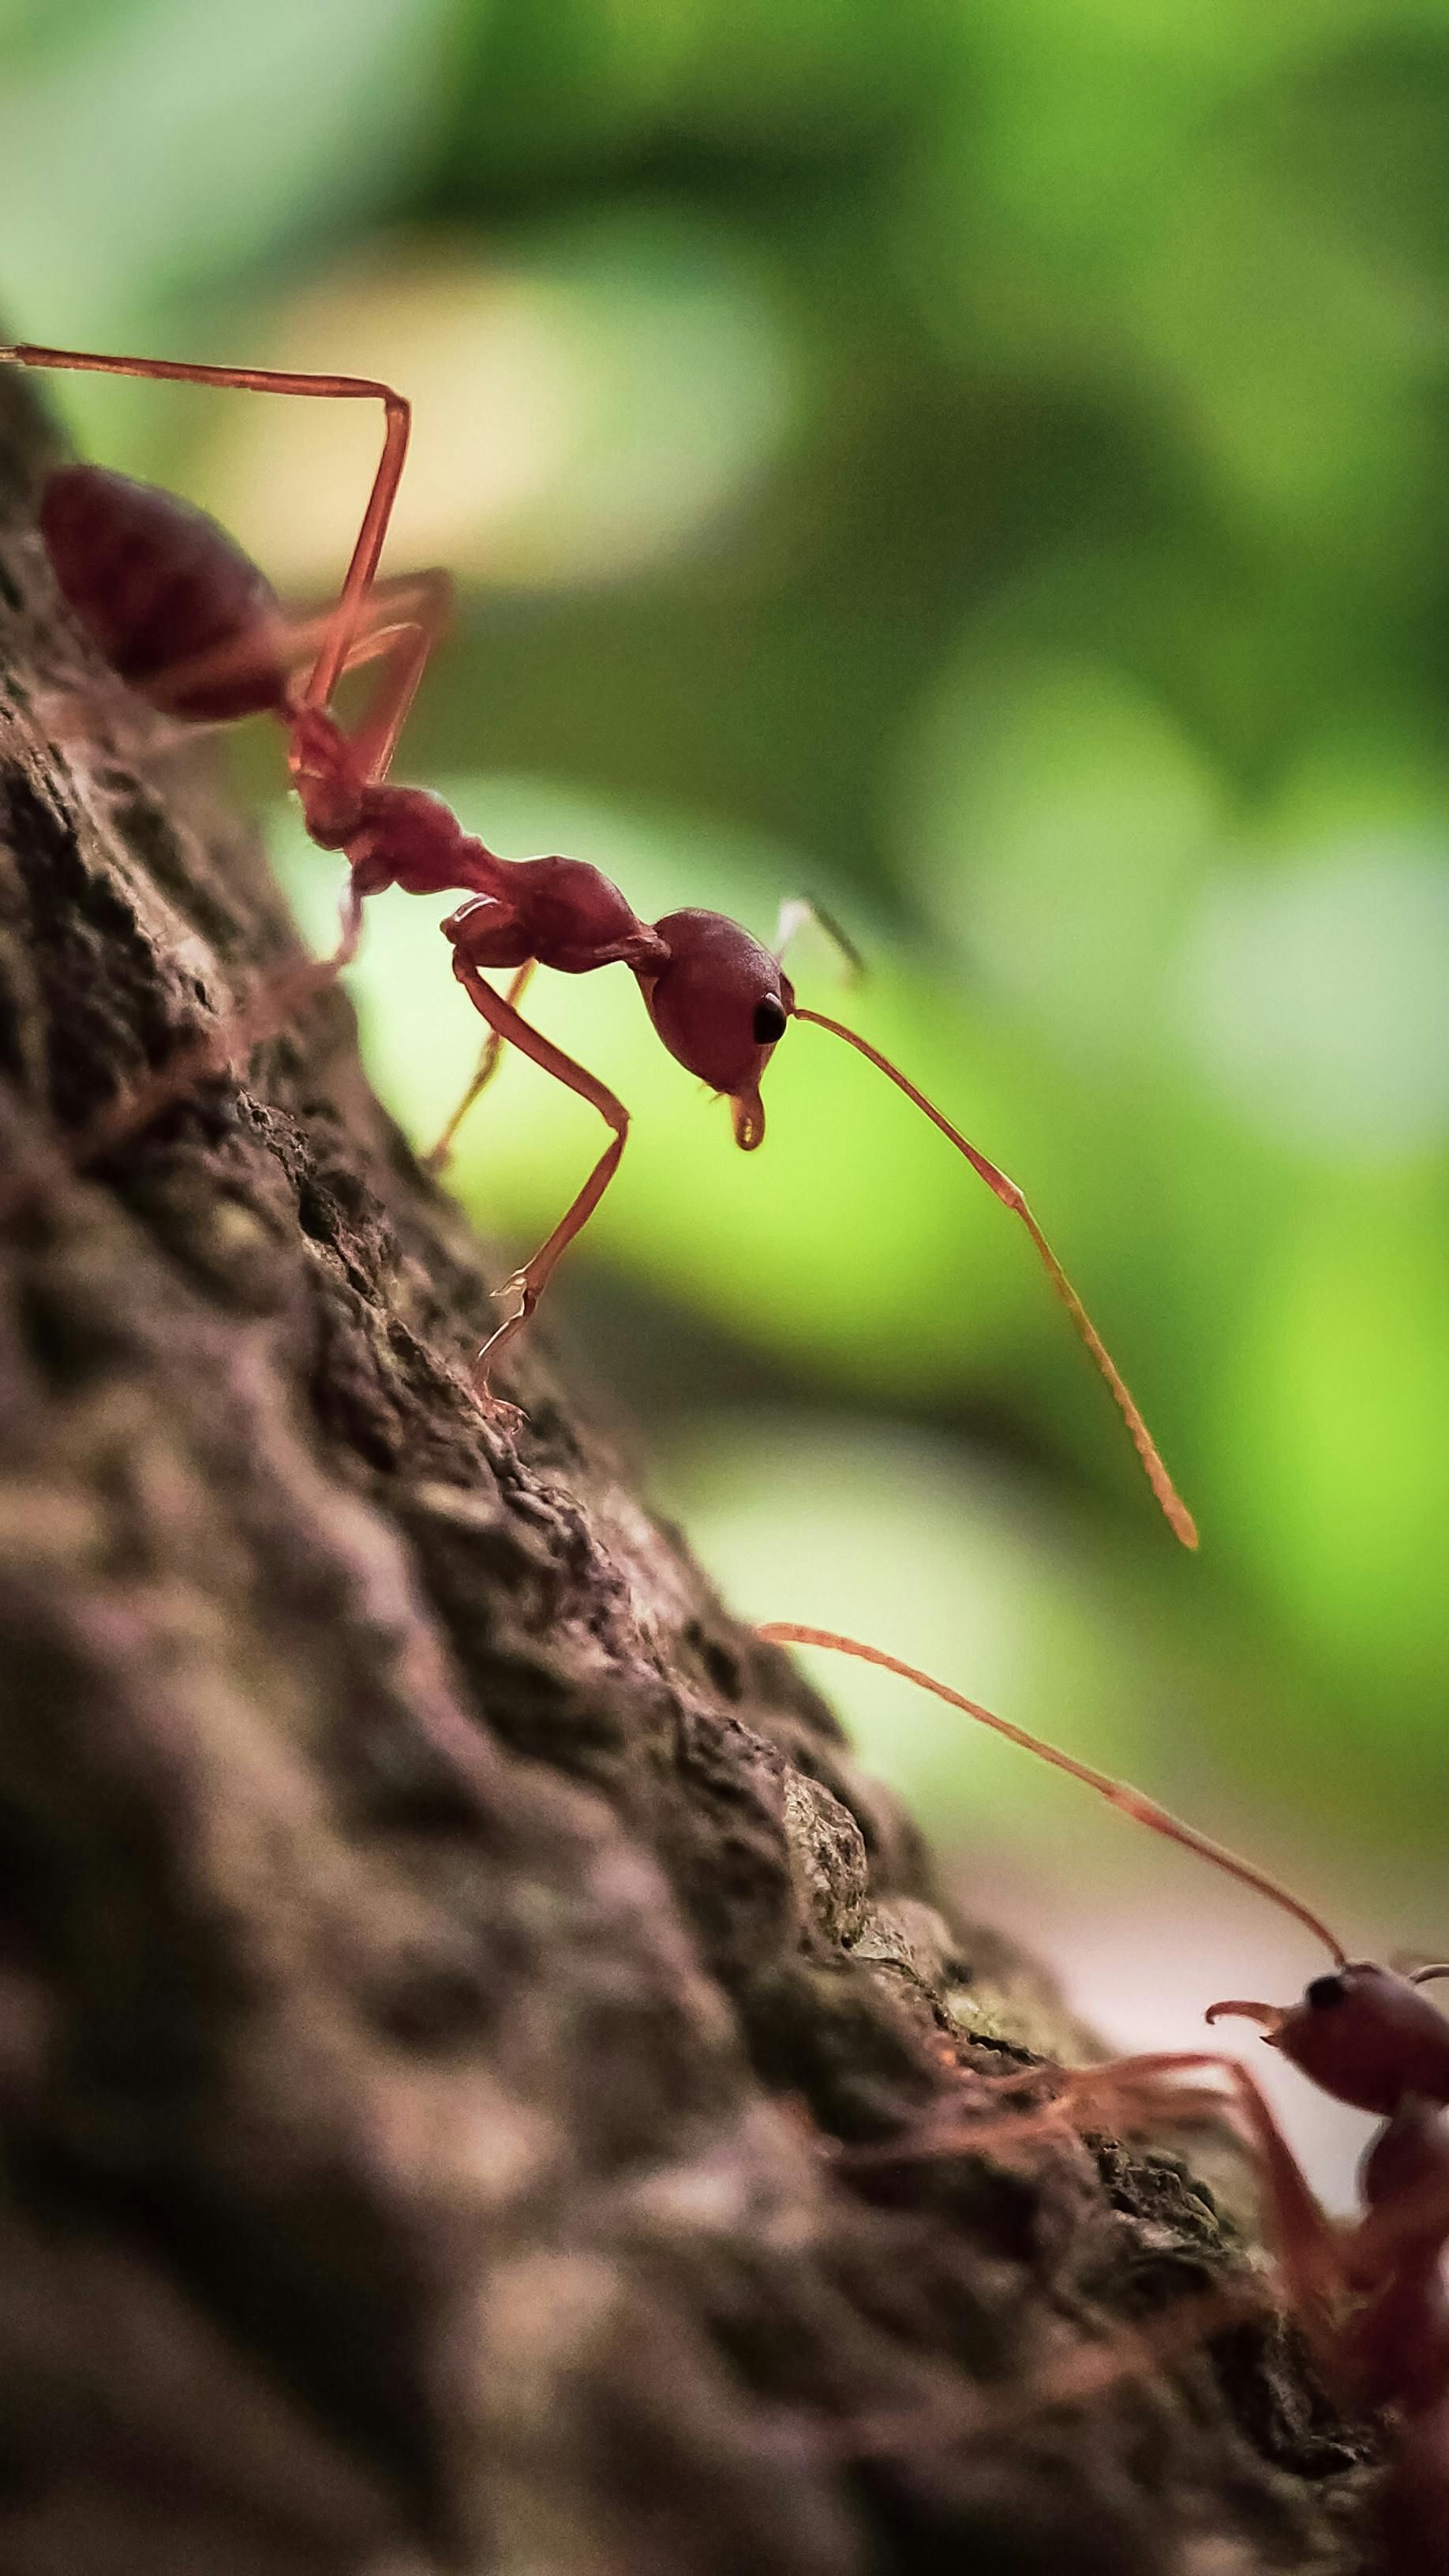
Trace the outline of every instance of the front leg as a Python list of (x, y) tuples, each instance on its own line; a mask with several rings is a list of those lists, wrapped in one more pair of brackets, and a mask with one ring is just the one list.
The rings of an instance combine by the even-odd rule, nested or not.
[(1204, 2117), (1230, 2117), (1253, 2156), (1260, 2180), (1265, 2234), (1290, 2308), (1327, 2372), (1342, 2360), (1341, 2320), (1352, 2290), (1352, 2262), (1358, 2238), (1329, 2218), (1307, 2182), (1266, 2098), (1246, 2065), (1219, 2052), (1193, 2050), (1147, 2054), (1054, 2073), (1051, 2100), (998, 2113), (975, 2102), (968, 2117), (953, 2117), (948, 2111), (900, 2138), (842, 2153), (846, 2163), (885, 2164), (954, 2156), (979, 2147), (994, 2154), (1015, 2143), (1061, 2134), (1063, 2126), (1133, 2132)]
[(1228, 2089), (1224, 2107), (1234, 2116), (1259, 2172), (1265, 2237), (1282, 2279), (1286, 2302), (1325, 2369), (1332, 2371), (1341, 2357), (1341, 2318), (1350, 2290), (1350, 2237), (1326, 2212), (1312, 2190), (1259, 2084), (1244, 2064), (1219, 2052), (1187, 2051), (1140, 2056), (1067, 2075), (1064, 2098), (1079, 2100), (1100, 2097), (1109, 2115), (1124, 2125), (1171, 2116), (1175, 2091), (1168, 2079), (1209, 2076)]
[[(500, 1030), (494, 1026), (490, 1030), (473, 1077), (433, 1147), (422, 1158), (424, 1169), (434, 1175), (440, 1174), (450, 1161), (456, 1134), (468, 1112), (492, 1079), (501, 1060), (505, 1041)], [(536, 961), (529, 957), (514, 973), (504, 998), (509, 1007), (516, 1008), (534, 972)]]
[(499, 1409), (488, 1392), (488, 1378), (498, 1355), (519, 1332), (533, 1312), (559, 1258), (589, 1220), (619, 1165), (628, 1131), (629, 1113), (606, 1086), (525, 1021), (505, 997), (495, 992), (468, 957), (455, 949), (454, 971), (501, 1044), (511, 1044), (596, 1108), (615, 1133), (585, 1182), (548, 1239), (508, 1285), (518, 1290), (519, 1304), (494, 1333), (478, 1355), (473, 1374), (474, 1390), (489, 1409)]

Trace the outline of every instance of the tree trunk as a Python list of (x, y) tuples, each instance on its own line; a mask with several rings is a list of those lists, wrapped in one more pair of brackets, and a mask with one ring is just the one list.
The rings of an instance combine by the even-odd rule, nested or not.
[(33, 523), (47, 436), (22, 381), (0, 369), (0, 1851), (0, 2237), (0, 2564), (6, 2576), (418, 2576), (453, 2568), (515, 2576), (1084, 2576), (1357, 2566), (1358, 2457), (1267, 2309), (1064, 2402), (1079, 2356), (1243, 2269), (1244, 2254), (1177, 2159), (1063, 2135), (935, 2161), (841, 2162), (838, 2143), (881, 2141), (1032, 2066), (1024, 2041), (1074, 2042), (1044, 1980), (994, 1936), (943, 1919), (919, 1839), (782, 1657), (733, 1624), (529, 1337), (515, 1388), (528, 1420), (513, 1436), (478, 1414), (465, 1377), (493, 1315), (473, 1240), (367, 1093), (343, 996), (327, 991), (234, 1076), (213, 1073), (98, 1155), (96, 1117), (298, 953), (252, 834), (221, 801), (209, 752), (182, 746), (94, 664), (57, 607)]

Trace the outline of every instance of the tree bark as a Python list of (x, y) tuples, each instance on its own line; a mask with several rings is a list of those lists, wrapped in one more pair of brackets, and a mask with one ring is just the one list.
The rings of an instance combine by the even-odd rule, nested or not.
[(0, 378), (0, 2135), (0, 2564), (5, 2576), (404, 2576), (926, 2576), (1116, 2576), (1358, 2566), (1359, 2457), (1269, 2312), (1054, 2405), (1077, 2355), (1244, 2269), (1244, 2249), (1176, 2157), (1067, 2135), (933, 2161), (853, 2164), (836, 2152), (990, 2098), (1033, 2049), (1080, 2049), (1043, 1976), (991, 1934), (945, 1918), (919, 1837), (783, 1658), (731, 1622), (673, 1534), (653, 1523), (534, 1332), (519, 1363), (517, 1434), (479, 1416), (465, 1371), (493, 1316), (473, 1240), (366, 1091), (342, 994), (326, 992), (231, 1077), (214, 1074), (97, 1156), (94, 1120), (298, 955), (251, 831), (225, 806), (207, 749), (186, 748), (97, 667), (57, 606), (33, 522), (48, 437), (24, 383)]

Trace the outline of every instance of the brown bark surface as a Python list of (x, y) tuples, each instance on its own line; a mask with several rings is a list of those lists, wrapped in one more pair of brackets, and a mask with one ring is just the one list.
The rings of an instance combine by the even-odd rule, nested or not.
[(22, 383), (0, 370), (0, 2393), (0, 2569), (4, 2576), (736, 2576), (1190, 2576), (1359, 2566), (1356, 2453), (1267, 2312), (1070, 2407), (1045, 2400), (1070, 2355), (1243, 2270), (1245, 2254), (1175, 2157), (1074, 2140), (919, 2164), (842, 2165), (833, 2145), (883, 2139), (1073, 2037), (1039, 1973), (939, 1909), (921, 1842), (784, 1660), (732, 1623), (673, 1535), (653, 1523), (533, 1337), (514, 1388), (529, 1418), (515, 1437), (479, 1417), (465, 1370), (493, 1315), (474, 1241), (366, 1092), (340, 993), (82, 1169), (68, 1139), (297, 954), (253, 835), (218, 796), (210, 753), (177, 747), (93, 664), (57, 609), (33, 526), (45, 439)]

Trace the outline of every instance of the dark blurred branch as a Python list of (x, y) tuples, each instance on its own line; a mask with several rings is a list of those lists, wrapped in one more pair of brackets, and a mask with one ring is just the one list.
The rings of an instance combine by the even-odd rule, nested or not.
[(1208, 2567), (1349, 2567), (1339, 2438), (1306, 2394), (1277, 2328), (1251, 2325), (1069, 2413), (1033, 2402), (1061, 2352), (1232, 2270), (1222, 2228), (1176, 2162), (1068, 2145), (1011, 2163), (837, 2168), (830, 2141), (876, 2137), (1013, 2064), (1003, 2036), (1069, 2037), (1042, 1982), (991, 1937), (947, 1927), (914, 1835), (783, 1661), (734, 1627), (536, 1355), (517, 1390), (531, 1420), (517, 1447), (479, 1419), (463, 1374), (491, 1312), (471, 1239), (368, 1096), (337, 992), (253, 1059), (245, 1085), (214, 1081), (79, 1176), (64, 1140), (296, 951), (254, 843), (196, 757), (158, 740), (57, 621), (31, 521), (45, 434), (14, 380), (0, 379), (0, 1140), (12, 1172), (44, 1148), (46, 1176), (0, 1220), (0, 1845), (0, 2085), (4, 2122), (0, 2559), (8, 2576), (256, 2576), (465, 2567), (553, 2576), (850, 2576)]

